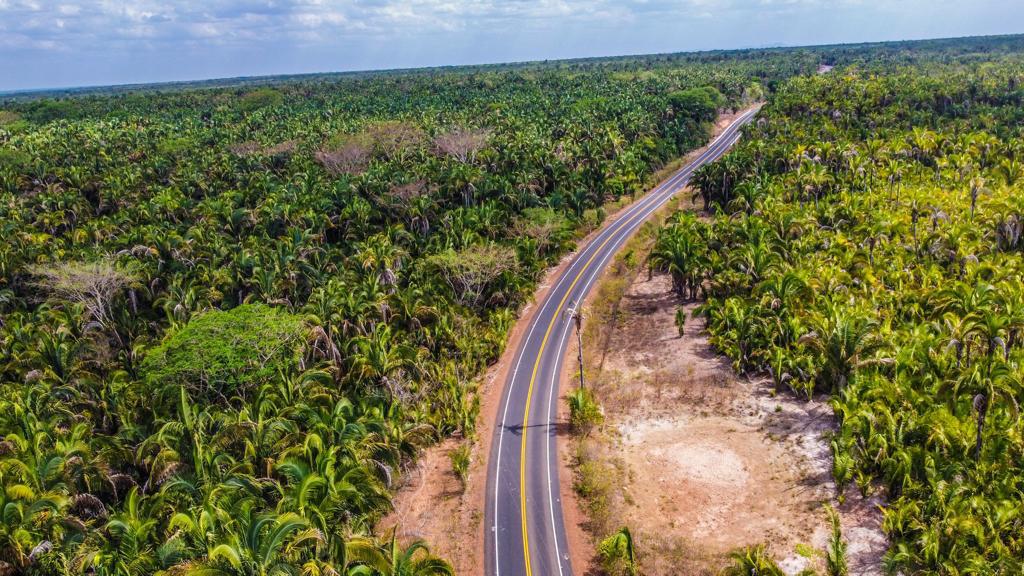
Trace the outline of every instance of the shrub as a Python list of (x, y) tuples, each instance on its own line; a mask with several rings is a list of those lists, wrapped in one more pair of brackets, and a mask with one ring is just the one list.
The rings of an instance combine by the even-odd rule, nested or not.
[(463, 490), (466, 489), (469, 467), (471, 460), (471, 446), (468, 444), (463, 444), (449, 452), (449, 457), (453, 471), (459, 479)]
[(603, 422), (603, 412), (600, 406), (593, 396), (589, 389), (583, 388), (578, 388), (569, 395), (568, 399), (570, 411), (570, 424), (573, 431), (577, 433), (585, 435), (589, 434), (593, 427)]
[(21, 115), (15, 112), (6, 110), (0, 110), (0, 128), (11, 133), (18, 133), (26, 130), (30, 125)]
[(669, 96), (669, 104), (675, 114), (701, 122), (709, 122), (715, 119), (717, 110), (725, 104), (726, 100), (720, 92), (713, 87), (707, 86), (678, 91)]
[(770, 556), (766, 545), (762, 544), (741, 549), (730, 554), (732, 564), (722, 571), (723, 576), (785, 576), (785, 574)]
[(604, 539), (598, 546), (598, 550), (604, 568), (607, 573), (614, 575), (635, 576), (638, 572), (633, 539), (628, 527), (622, 527), (615, 533)]
[(684, 308), (680, 307), (681, 308), (677, 308), (675, 316), (675, 324), (678, 331), (678, 335), (681, 339), (684, 335), (684, 332), (686, 320), (686, 312)]
[(239, 111), (250, 112), (266, 107), (275, 106), (282, 104), (284, 100), (284, 96), (277, 90), (270, 88), (261, 88), (250, 92), (241, 97), (238, 104)]
[(591, 448), (587, 441), (581, 439), (575, 448), (575, 473), (573, 485), (573, 489), (585, 506), (585, 512), (594, 533), (600, 533), (611, 529), (613, 522), (611, 515), (610, 502), (618, 484), (615, 484), (616, 470), (612, 467), (598, 455), (592, 452)]

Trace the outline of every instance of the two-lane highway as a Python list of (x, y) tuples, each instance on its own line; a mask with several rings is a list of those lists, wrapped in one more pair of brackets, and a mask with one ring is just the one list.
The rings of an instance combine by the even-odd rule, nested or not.
[(558, 385), (566, 350), (566, 341), (573, 323), (566, 311), (573, 303), (582, 302), (594, 282), (610, 259), (645, 220), (687, 184), (692, 173), (703, 164), (717, 160), (740, 136), (740, 129), (756, 115), (756, 108), (740, 116), (694, 161), (678, 171), (603, 227), (577, 254), (542, 302), (517, 353), (515, 365), (505, 385), (489, 458), (485, 528), (485, 558), (488, 574), (495, 576), (565, 576), (573, 574), (568, 551), (559, 488), (555, 421), (557, 413)]

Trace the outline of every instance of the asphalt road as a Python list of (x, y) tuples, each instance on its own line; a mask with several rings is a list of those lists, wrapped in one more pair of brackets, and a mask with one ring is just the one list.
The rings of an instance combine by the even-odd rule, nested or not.
[(740, 136), (740, 129), (754, 117), (755, 109), (737, 119), (694, 161), (677, 172), (603, 227), (575, 256), (540, 306), (517, 353), (516, 362), (504, 388), (489, 459), (485, 529), (485, 558), (487, 573), (494, 576), (567, 576), (573, 574), (566, 538), (559, 487), (556, 440), (558, 384), (573, 323), (569, 309), (584, 298), (610, 259), (643, 222), (686, 184), (695, 169), (720, 157)]

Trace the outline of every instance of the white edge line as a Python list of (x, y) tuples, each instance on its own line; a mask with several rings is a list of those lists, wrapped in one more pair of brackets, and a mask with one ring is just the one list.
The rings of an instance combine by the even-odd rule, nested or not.
[[(618, 228), (610, 227), (605, 231), (614, 230), (613, 236), (625, 230), (625, 235), (616, 241), (612, 248), (601, 260), (595, 271), (602, 270), (608, 259), (618, 251), (617, 244), (629, 237), (654, 212), (662, 206), (675, 195), (676, 190), (667, 188), (678, 184), (680, 179), (686, 180), (683, 185), (687, 184), (692, 172), (710, 160), (704, 157), (717, 152), (719, 147), (723, 148), (722, 153), (732, 147), (741, 135), (736, 123), (757, 111), (752, 111), (736, 120), (720, 137), (714, 140), (700, 157), (679, 170), (674, 175), (658, 186), (640, 202), (635, 208), (648, 212), (641, 219)], [(546, 460), (549, 503), (549, 510), (555, 543), (556, 558), (561, 576), (562, 572), (562, 561), (559, 549), (558, 538), (553, 506), (552, 485), (550, 473), (550, 436), (552, 397), (554, 388), (553, 384), (555, 373), (552, 377), (552, 384), (549, 388), (548, 417), (547, 427), (549, 434), (549, 440), (546, 446), (547, 456)], [(500, 474), (500, 465), (496, 467), (495, 513), (495, 551), (496, 565), (498, 556), (497, 549), (497, 479)], [(514, 385), (514, 379), (523, 356), (524, 346), (513, 374), (513, 380), (506, 403), (506, 414), (511, 395), (511, 390)], [(594, 273), (590, 276), (582, 291), (582, 295), (586, 295), (598, 274)], [(561, 285), (568, 274), (582, 258), (577, 258), (555, 286)], [(505, 418), (503, 414), (503, 427), (499, 434), (499, 445), (498, 464), (500, 464), (501, 439), (503, 435)], [(635, 216), (629, 212), (638, 211), (630, 209), (620, 217), (620, 221), (624, 221)], [(591, 245), (595, 245), (598, 238), (605, 234), (600, 234), (580, 253), (581, 257)], [(568, 330), (563, 328), (563, 333), (558, 349), (562, 348)], [(542, 311), (554, 299), (547, 299), (541, 307)], [(527, 342), (536, 325), (535, 321), (526, 340)], [(667, 191), (664, 198), (659, 200), (658, 195)], [(651, 202), (645, 202), (647, 198), (651, 198)], [(651, 205), (640, 208), (645, 203)], [(729, 143), (720, 146), (724, 141)], [(496, 567), (496, 574), (500, 568)], [(719, 158), (713, 158), (712, 162)]]
[[(499, 574), (500, 566), (498, 559), (498, 544), (497, 523), (498, 513), (497, 492), (499, 487), (501, 452), (503, 441), (503, 435), (507, 422), (507, 413), (516, 377), (526, 350), (526, 343), (530, 340), (545, 309), (555, 301), (551, 298), (547, 298), (540, 306), (531, 324), (531, 328), (526, 337), (521, 343), (519, 354), (515, 367), (511, 376), (511, 383), (509, 387), (503, 412), (495, 467), (495, 492), (494, 523), (492, 528), (495, 533), (495, 575)], [(559, 279), (552, 289), (552, 293), (556, 293), (558, 289), (571, 276), (570, 272), (586, 260), (582, 258), (589, 248), (599, 246), (601, 238), (616, 230), (614, 223), (604, 230), (581, 250), (577, 257)], [(632, 212), (642, 209), (649, 199), (653, 199), (667, 186), (676, 184), (675, 180), (685, 169), (681, 170), (654, 188), (651, 192), (620, 216), (619, 221), (625, 221), (633, 216)]]
[[(500, 574), (499, 552), (497, 527), (498, 511), (498, 491), (499, 487), (501, 452), (504, 431), (507, 423), (507, 413), (513, 391), (515, 387), (516, 377), (526, 350), (527, 344), (530, 340), (544, 311), (554, 302), (554, 298), (547, 298), (541, 303), (531, 324), (531, 328), (525, 339), (521, 341), (519, 355), (513, 371), (507, 393), (498, 440), (498, 449), (495, 466), (495, 492), (494, 521), (492, 528), (494, 532), (495, 549), (495, 572), (496, 576)], [(567, 279), (571, 276), (570, 272), (586, 260), (581, 257), (592, 247), (600, 245), (597, 241), (614, 229), (614, 225), (604, 230), (581, 250), (575, 259), (560, 277), (551, 290), (551, 294), (557, 293), (559, 287), (566, 283)], [(655, 192), (642, 199), (628, 212), (623, 214), (622, 218), (631, 217), (629, 213), (641, 207), (646, 199), (655, 195), (658, 189), (667, 184), (668, 180), (655, 188)]]

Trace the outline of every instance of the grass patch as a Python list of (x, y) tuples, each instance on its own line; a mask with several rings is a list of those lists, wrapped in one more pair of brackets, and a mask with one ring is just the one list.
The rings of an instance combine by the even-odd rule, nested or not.
[[(635, 277), (643, 269), (657, 236), (658, 230), (667, 217), (679, 209), (680, 201), (678, 197), (669, 202), (638, 229), (633, 237), (629, 239), (605, 271), (590, 297), (590, 301), (585, 311), (586, 323), (584, 327), (584, 366), (590, 380), (597, 381), (601, 378), (606, 354), (611, 335), (623, 320), (620, 304)], [(681, 195), (686, 196), (685, 190)]]

